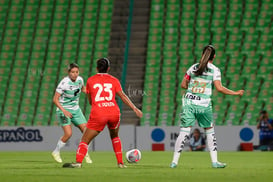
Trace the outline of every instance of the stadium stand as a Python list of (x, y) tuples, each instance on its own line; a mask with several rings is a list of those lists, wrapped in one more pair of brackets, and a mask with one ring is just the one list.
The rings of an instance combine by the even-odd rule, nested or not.
[[(229, 96), (225, 96), (214, 91), (213, 103), (214, 113), (214, 117), (216, 125), (256, 125), (256, 119), (260, 110), (264, 109), (271, 110), (272, 106), (272, 96), (271, 86), (268, 80), (272, 79), (273, 70), (269, 63), (269, 58), (272, 54), (272, 37), (269, 32), (272, 28), (272, 14), (269, 10), (272, 5), (269, 1), (243, 1), (235, 0), (229, 1), (217, 0), (213, 1), (205, 0), (192, 1), (188, 0), (183, 1), (173, 0), (167, 1), (161, 0), (153, 0), (151, 5), (150, 30), (147, 54), (147, 62), (144, 88), (147, 93), (152, 87), (148, 83), (152, 81), (149, 78), (149, 53), (155, 50), (162, 50), (163, 54), (157, 53), (157, 60), (161, 60), (159, 69), (160, 96), (152, 103), (150, 97), (143, 97), (143, 103), (146, 107), (146, 101), (151, 105), (161, 105), (156, 119), (149, 117), (153, 111), (144, 107), (144, 116), (140, 125), (155, 125), (154, 120), (159, 125), (175, 125), (179, 120), (179, 114), (181, 107), (181, 94), (180, 84), (186, 69), (200, 58), (200, 53), (203, 47), (207, 44), (213, 44), (216, 48), (216, 58), (214, 64), (218, 66), (222, 72), (222, 81), (224, 85), (228, 86), (232, 89), (245, 89), (246, 92), (244, 96), (236, 98)], [(171, 70), (173, 77), (178, 63), (179, 67), (177, 75), (179, 76), (171, 78), (172, 82), (165, 86), (164, 78), (168, 78), (167, 70)], [(166, 66), (164, 62), (168, 60), (164, 53), (170, 48), (174, 56), (172, 64)], [(164, 22), (159, 25), (163, 27), (155, 41), (154, 29), (154, 24), (158, 24), (158, 22)], [(162, 38), (167, 37), (171, 37), (166, 30), (169, 25), (173, 25), (173, 35), (176, 39), (170, 38), (161, 42)], [(172, 4), (176, 7), (176, 16), (175, 21), (181, 21), (176, 23), (168, 15), (172, 13)], [(168, 116), (164, 113), (170, 113), (169, 109), (173, 112), (173, 105), (176, 109), (173, 118), (169, 118), (165, 121)], [(175, 94), (173, 94), (174, 87), (179, 91)], [(168, 99), (164, 99), (164, 92)], [(151, 46), (157, 43), (158, 47)], [(170, 84), (172, 89), (167, 89)], [(165, 108), (168, 103), (171, 106)], [(152, 11), (157, 8), (158, 12)], [(171, 99), (176, 97), (175, 102)], [(180, 27), (174, 26), (178, 24)], [(180, 11), (181, 15), (177, 12)], [(179, 43), (176, 42), (180, 39)]]
[[(54, 91), (61, 78), (66, 75), (66, 65), (73, 60), (81, 65), (81, 72), (84, 76), (86, 80), (91, 73), (95, 72), (95, 64), (92, 64), (93, 60), (107, 54), (110, 28), (111, 23), (112, 1), (108, 0), (87, 0), (83, 1), (75, 0), (66, 1), (44, 0), (39, 1), (27, 0), (7, 1), (1, 1), (1, 27), (2, 31), (1, 40), (1, 82), (2, 80), (1, 89), (6, 91), (1, 93), (1, 111), (1, 116), (0, 125), (7, 126), (21, 125), (25, 126), (38, 125), (56, 125), (55, 107), (52, 102)], [(81, 107), (86, 111), (91, 109), (84, 96), (81, 97)], [(87, 112), (84, 113), (88, 116)]]

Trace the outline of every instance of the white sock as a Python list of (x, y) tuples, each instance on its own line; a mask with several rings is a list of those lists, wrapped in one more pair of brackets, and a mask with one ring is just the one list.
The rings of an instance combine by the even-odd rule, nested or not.
[(214, 133), (214, 128), (213, 128), (206, 130), (207, 143), (208, 149), (210, 153), (211, 160), (212, 162), (216, 162), (218, 161), (217, 156), (217, 146), (215, 132)]
[(52, 152), (56, 153), (60, 152), (61, 148), (63, 148), (64, 147), (66, 143), (62, 142), (61, 139), (59, 139), (56, 147), (54, 151)]
[(178, 161), (180, 157), (180, 155), (183, 149), (185, 144), (189, 138), (190, 133), (191, 129), (190, 127), (186, 128), (181, 128), (180, 131), (178, 138), (176, 140), (174, 151), (173, 158), (172, 162), (176, 164), (178, 164)]
[(89, 156), (88, 152), (89, 152), (90, 143), (88, 146), (88, 150), (86, 154), (86, 156)]

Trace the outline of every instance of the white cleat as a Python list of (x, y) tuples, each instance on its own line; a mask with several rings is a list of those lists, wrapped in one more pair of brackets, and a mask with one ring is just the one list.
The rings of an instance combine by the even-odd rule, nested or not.
[(91, 164), (92, 162), (92, 161), (88, 153), (87, 153), (85, 157), (86, 163)]
[(118, 168), (127, 168), (127, 166), (122, 163), (119, 163), (118, 166)]
[(213, 162), (212, 165), (213, 168), (224, 168), (228, 165), (225, 163), (217, 162)]
[(62, 158), (61, 160), (60, 153), (58, 152), (52, 152), (51, 154), (56, 162), (61, 163), (62, 163)]

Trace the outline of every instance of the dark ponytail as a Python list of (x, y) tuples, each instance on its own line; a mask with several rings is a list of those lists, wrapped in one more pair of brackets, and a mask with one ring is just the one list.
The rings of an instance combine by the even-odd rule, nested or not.
[(207, 71), (207, 67), (208, 61), (212, 60), (214, 59), (215, 51), (214, 47), (210, 45), (208, 45), (204, 47), (203, 51), (202, 56), (199, 63), (198, 69), (194, 72), (196, 76), (198, 76), (202, 75), (204, 71)]
[(110, 61), (106, 58), (102, 58), (98, 60), (97, 61), (97, 69), (99, 73), (107, 73), (108, 69), (110, 66)]

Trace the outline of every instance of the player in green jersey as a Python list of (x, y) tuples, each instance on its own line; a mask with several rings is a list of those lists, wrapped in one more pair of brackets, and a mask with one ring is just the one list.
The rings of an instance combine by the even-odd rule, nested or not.
[(221, 74), (219, 68), (212, 64), (213, 60), (215, 57), (215, 50), (213, 46), (209, 45), (204, 47), (203, 51), (202, 56), (199, 63), (192, 65), (187, 71), (181, 84), (181, 88), (187, 89), (185, 94), (182, 99), (182, 108), (181, 119), (180, 132), (175, 144), (173, 159), (170, 167), (174, 168), (177, 166), (180, 156), (185, 144), (189, 138), (191, 127), (195, 125), (195, 121), (197, 120), (200, 127), (204, 128), (206, 133), (207, 142), (208, 150), (209, 150), (213, 168), (223, 168), (227, 165), (218, 161), (217, 156), (217, 146), (215, 134), (214, 129), (212, 107), (211, 103), (212, 87), (213, 84), (218, 91), (224, 94), (233, 95), (238, 95), (243, 96), (244, 90), (233, 91), (228, 89), (222, 85), (221, 80)]
[[(53, 101), (57, 108), (56, 114), (59, 122), (62, 127), (64, 134), (59, 140), (55, 149), (52, 153), (53, 158), (59, 163), (63, 162), (60, 156), (60, 151), (62, 147), (64, 147), (66, 143), (72, 135), (72, 130), (71, 125), (72, 123), (77, 127), (83, 132), (86, 126), (87, 122), (79, 106), (79, 98), (82, 90), (85, 94), (85, 88), (83, 78), (79, 76), (79, 66), (75, 63), (71, 63), (68, 68), (68, 76), (62, 79), (57, 88), (54, 96)], [(85, 157), (87, 163), (93, 163), (88, 154)]]

